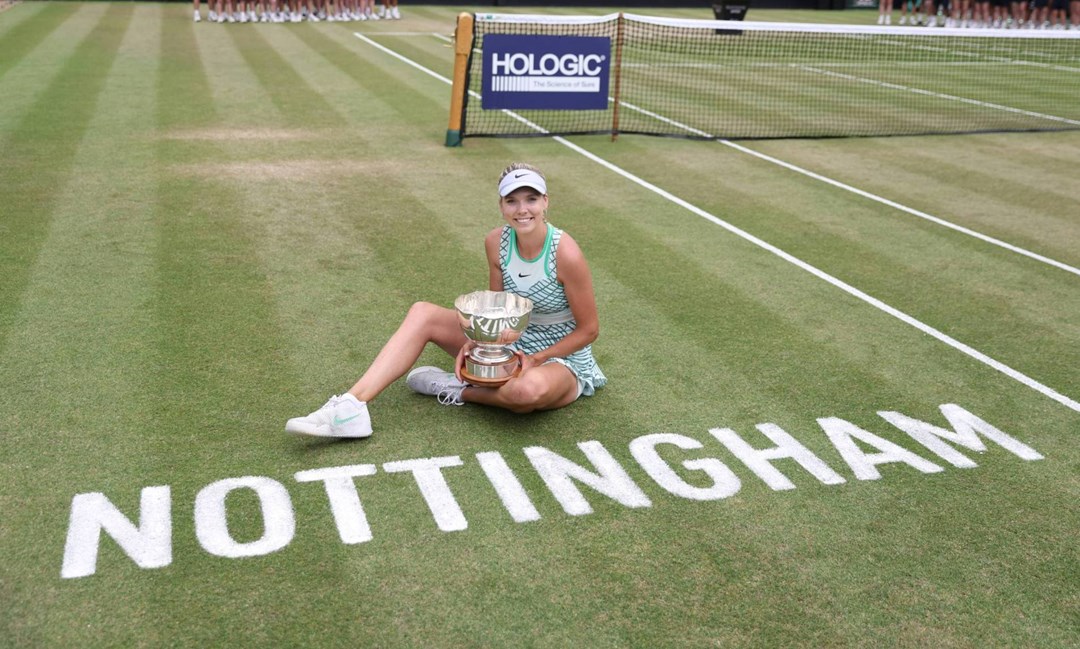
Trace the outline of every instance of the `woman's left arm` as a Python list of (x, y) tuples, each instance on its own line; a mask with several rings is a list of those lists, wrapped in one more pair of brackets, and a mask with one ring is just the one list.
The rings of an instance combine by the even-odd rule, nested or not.
[(563, 233), (557, 251), (557, 259), (558, 279), (563, 286), (572, 313), (576, 322), (576, 329), (554, 345), (531, 356), (538, 366), (551, 358), (566, 357), (592, 343), (598, 337), (599, 329), (598, 315), (590, 269), (578, 244), (568, 235)]

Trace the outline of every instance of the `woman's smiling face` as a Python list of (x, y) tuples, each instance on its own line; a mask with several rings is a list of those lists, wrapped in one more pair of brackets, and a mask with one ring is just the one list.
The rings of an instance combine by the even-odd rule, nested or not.
[(544, 223), (544, 215), (548, 205), (548, 198), (532, 187), (521, 187), (500, 199), (500, 206), (504, 219), (518, 232), (527, 232)]

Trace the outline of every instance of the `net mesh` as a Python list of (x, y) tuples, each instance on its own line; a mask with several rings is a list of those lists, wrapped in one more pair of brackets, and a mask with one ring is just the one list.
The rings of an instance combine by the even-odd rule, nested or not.
[[(1080, 32), (1029, 31), (817, 25), (665, 19), (618, 13), (597, 18), (477, 14), (462, 132), (462, 136), (535, 136), (617, 132), (681, 137), (745, 139), (909, 135), (1080, 129)], [(484, 35), (513, 34), (610, 37), (612, 44), (611, 92), (619, 88), (618, 100), (609, 97), (608, 110), (483, 110), (480, 103)]]

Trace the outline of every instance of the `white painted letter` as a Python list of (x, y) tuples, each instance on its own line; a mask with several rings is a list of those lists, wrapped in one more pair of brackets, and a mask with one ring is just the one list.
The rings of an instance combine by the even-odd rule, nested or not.
[(539, 520), (541, 516), (529, 498), (526, 492), (501, 455), (497, 452), (483, 452), (476, 455), (482, 468), (495, 489), (505, 507), (515, 522), (526, 522)]
[[(858, 478), (862, 480), (875, 480), (881, 477), (875, 466), (880, 464), (902, 462), (924, 473), (933, 473), (944, 471), (941, 467), (891, 442), (862, 429), (848, 421), (836, 417), (817, 419), (820, 425)], [(856, 438), (882, 451), (881, 453), (865, 454), (851, 438)]]
[(755, 427), (777, 446), (764, 449), (755, 449), (746, 442), (732, 429), (710, 429), (710, 433), (715, 437), (773, 490), (788, 490), (796, 488), (794, 483), (771, 464), (771, 460), (784, 459), (793, 459), (822, 483), (831, 485), (844, 483), (845, 480), (797, 440), (777, 425), (763, 422)]
[[(238, 558), (265, 555), (279, 550), (290, 544), (295, 532), (295, 518), (288, 492), (282, 484), (269, 478), (260, 476), (247, 476), (217, 481), (203, 488), (196, 496), (194, 512), (196, 536), (203, 548), (212, 555), (230, 558)], [(226, 498), (231, 491), (242, 488), (253, 489), (259, 500), (264, 526), (263, 536), (255, 541), (240, 543), (234, 540), (229, 533), (225, 503)]]
[(95, 574), (100, 540), (100, 533), (103, 528), (141, 569), (167, 567), (172, 561), (171, 499), (169, 486), (145, 487), (141, 492), (138, 528), (100, 492), (79, 494), (73, 497), (61, 573), (62, 578), (77, 578)]
[(347, 544), (357, 544), (370, 541), (373, 537), (353, 480), (356, 477), (374, 475), (377, 470), (374, 464), (361, 464), (303, 471), (296, 473), (294, 477), (299, 482), (304, 483), (322, 480), (330, 503), (331, 509), (341, 540)]
[(695, 439), (681, 435), (658, 433), (635, 438), (628, 446), (635, 459), (657, 484), (674, 495), (693, 500), (707, 501), (726, 498), (738, 492), (741, 487), (741, 481), (723, 462), (714, 458), (708, 458), (682, 461), (682, 466), (690, 470), (702, 471), (712, 479), (712, 487), (697, 487), (686, 482), (660, 456), (656, 449), (657, 444), (672, 444), (682, 449), (699, 449), (704, 446)]
[(956, 467), (969, 468), (977, 466), (975, 462), (943, 441), (945, 439), (980, 453), (985, 452), (986, 448), (977, 433), (981, 434), (1021, 458), (1029, 461), (1043, 459), (1042, 455), (956, 404), (943, 404), (939, 408), (954, 430), (949, 430), (907, 416), (899, 412), (885, 411), (877, 412), (887, 421), (905, 432), (921, 444)]
[(568, 514), (577, 516), (592, 513), (591, 507), (574, 484), (574, 478), (628, 507), (649, 507), (652, 503), (625, 471), (598, 441), (586, 441), (578, 445), (599, 471), (598, 475), (543, 447), (528, 447), (523, 450), (552, 493)]
[(440, 469), (444, 467), (461, 466), (462, 462), (459, 456), (442, 457), (408, 460), (384, 463), (383, 468), (387, 473), (412, 472), (423, 497), (428, 505), (439, 529), (445, 532), (465, 530), (468, 525), (462, 512), (443, 476)]

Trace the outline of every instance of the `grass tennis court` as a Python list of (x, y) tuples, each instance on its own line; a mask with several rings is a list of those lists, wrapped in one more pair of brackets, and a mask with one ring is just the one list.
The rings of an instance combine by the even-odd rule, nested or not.
[[(454, 9), (402, 5), (403, 20), (375, 24), (193, 25), (188, 4), (25, 2), (0, 12), (0, 601), (0, 646), (577, 646), (1077, 646), (1080, 620), (1080, 403), (1080, 132), (737, 143), (634, 137), (506, 140), (474, 138), (455, 150), (444, 146), (449, 85), (354, 36), (355, 31), (437, 75), (449, 76)], [(500, 170), (515, 159), (532, 162), (547, 172), (552, 221), (579, 241), (592, 268), (602, 327), (594, 349), (609, 386), (561, 411), (521, 416), (476, 407), (448, 408), (395, 384), (372, 405), (374, 437), (354, 442), (317, 442), (285, 436), (282, 425), (349, 387), (416, 299), (444, 304), (487, 283), (482, 236), (499, 222), (495, 188)], [(872, 12), (750, 12), (753, 19), (873, 22)], [(519, 523), (503, 495), (513, 475), (540, 518)], [(348, 467), (370, 532), (366, 538), (340, 489), (336, 467)], [(781, 429), (802, 454), (768, 462), (737, 444), (774, 448)], [(73, 509), (113, 527), (69, 542)], [(538, 453), (580, 468), (558, 476), (534, 462)], [(707, 10), (663, 12), (707, 19)], [(433, 349), (423, 362), (449, 364)], [(487, 472), (502, 459), (501, 483)]]

